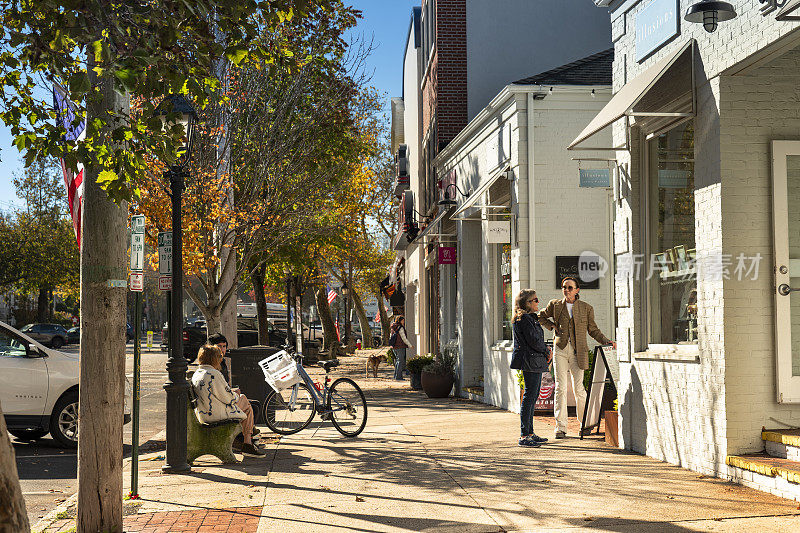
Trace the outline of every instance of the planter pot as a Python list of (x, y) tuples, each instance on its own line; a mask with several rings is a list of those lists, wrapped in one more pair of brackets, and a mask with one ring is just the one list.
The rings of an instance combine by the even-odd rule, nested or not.
[(455, 381), (455, 377), (452, 375), (444, 375), (434, 374), (426, 372), (421, 372), (421, 380), (422, 388), (429, 398), (445, 398), (449, 396)]
[(605, 427), (605, 442), (614, 447), (619, 447), (618, 436), (618, 411), (604, 411)]
[(417, 373), (410, 372), (410, 383), (411, 389), (416, 390), (422, 390), (421, 373), (417, 372)]

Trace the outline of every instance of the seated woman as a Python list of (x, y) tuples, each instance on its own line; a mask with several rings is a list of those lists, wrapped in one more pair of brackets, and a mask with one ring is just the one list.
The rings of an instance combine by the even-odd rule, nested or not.
[(198, 355), (199, 365), (192, 377), (192, 382), (197, 398), (197, 406), (195, 410), (198, 420), (204, 423), (218, 422), (224, 420), (241, 420), (243, 431), (243, 443), (241, 451), (245, 455), (259, 457), (264, 456), (265, 452), (257, 447), (252, 442), (252, 432), (254, 425), (252, 409), (247, 414), (239, 408), (237, 395), (231, 390), (220, 371), (222, 356), (221, 350), (216, 345), (204, 345), (199, 350)]

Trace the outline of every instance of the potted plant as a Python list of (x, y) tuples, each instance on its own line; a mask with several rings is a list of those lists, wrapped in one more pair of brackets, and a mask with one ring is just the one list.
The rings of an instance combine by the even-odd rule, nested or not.
[(449, 396), (455, 382), (455, 373), (457, 346), (451, 345), (447, 345), (443, 349), (440, 355), (437, 356), (433, 362), (427, 365), (422, 369), (421, 380), (422, 387), (426, 394), (430, 398), (444, 398)]
[(421, 355), (410, 358), (406, 362), (406, 368), (408, 369), (411, 378), (410, 382), (412, 390), (422, 390), (421, 377), (421, 373), (424, 367), (434, 362), (435, 359), (431, 353), (426, 355)]
[(605, 411), (604, 413), (605, 427), (605, 442), (614, 447), (619, 447), (618, 432), (618, 400), (614, 400), (614, 409)]

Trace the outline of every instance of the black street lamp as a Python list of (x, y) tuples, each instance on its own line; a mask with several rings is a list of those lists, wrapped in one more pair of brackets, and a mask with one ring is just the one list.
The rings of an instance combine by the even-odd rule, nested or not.
[(341, 288), (341, 292), (344, 297), (344, 308), (345, 314), (344, 335), (342, 340), (344, 345), (348, 346), (350, 338), (351, 333), (350, 314), (350, 300), (349, 298), (350, 290), (346, 282), (344, 282)]
[(188, 364), (183, 354), (182, 340), (183, 318), (182, 223), (181, 212), (185, 178), (189, 176), (189, 165), (197, 115), (190, 102), (182, 95), (168, 95), (158, 106), (156, 113), (162, 120), (165, 129), (170, 129), (179, 125), (183, 127), (184, 136), (182, 145), (178, 148), (176, 160), (168, 162), (168, 168), (163, 177), (169, 181), (171, 186), (172, 226), (172, 292), (169, 322), (169, 354), (167, 363), (168, 379), (163, 386), (166, 392), (166, 462), (162, 469), (165, 473), (176, 473), (189, 471), (190, 467), (187, 460), (187, 417), (189, 384), (186, 379)]

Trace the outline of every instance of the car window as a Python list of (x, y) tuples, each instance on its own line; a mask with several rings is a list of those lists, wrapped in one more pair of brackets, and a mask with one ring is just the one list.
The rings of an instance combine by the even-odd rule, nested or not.
[(4, 330), (0, 330), (0, 357), (25, 357), (27, 354), (26, 346), (18, 339)]
[(33, 330), (34, 326), (33, 324), (28, 324), (24, 326), (19, 330), (24, 332), (31, 331)]

